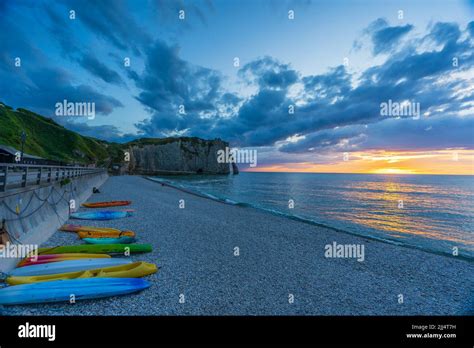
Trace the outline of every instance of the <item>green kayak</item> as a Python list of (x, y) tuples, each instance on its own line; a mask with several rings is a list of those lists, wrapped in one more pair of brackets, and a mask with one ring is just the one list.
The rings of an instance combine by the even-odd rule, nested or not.
[(41, 255), (50, 254), (77, 253), (84, 253), (101, 254), (105, 253), (124, 254), (128, 252), (131, 253), (144, 253), (152, 251), (152, 246), (149, 244), (86, 244), (84, 245), (77, 245), (61, 246), (45, 248), (39, 248), (37, 252)]

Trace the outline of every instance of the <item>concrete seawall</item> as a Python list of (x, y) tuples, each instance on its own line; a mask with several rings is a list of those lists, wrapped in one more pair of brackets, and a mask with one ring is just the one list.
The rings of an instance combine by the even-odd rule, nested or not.
[[(99, 187), (107, 180), (108, 176), (106, 172), (102, 172), (71, 179), (70, 183), (62, 186), (58, 183), (36, 186), (13, 190), (0, 194), (0, 221), (5, 219), (10, 243), (29, 245), (39, 245), (48, 239), (69, 217), (69, 206), (72, 199), (77, 208), (91, 196), (93, 187)], [(19, 260), (18, 258), (4, 257), (0, 253), (0, 272), (6, 272), (13, 268)]]

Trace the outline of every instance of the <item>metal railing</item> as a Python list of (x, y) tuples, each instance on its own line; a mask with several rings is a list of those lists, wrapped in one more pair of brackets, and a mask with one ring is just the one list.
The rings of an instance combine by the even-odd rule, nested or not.
[(46, 184), (50, 184), (64, 180), (107, 171), (103, 168), (93, 168), (73, 166), (58, 166), (36, 165), (15, 164), (5, 163), (0, 163), (0, 192), (5, 192), (10, 189), (21, 188)]

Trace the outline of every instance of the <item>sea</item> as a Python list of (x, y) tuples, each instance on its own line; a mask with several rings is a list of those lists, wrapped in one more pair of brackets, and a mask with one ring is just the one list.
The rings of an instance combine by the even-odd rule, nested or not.
[(474, 260), (474, 177), (455, 175), (405, 175), (298, 173), (266, 173), (242, 172), (237, 175), (213, 176), (202, 175), (192, 176), (176, 176), (156, 177), (152, 179), (213, 199), (240, 206), (265, 210), (269, 213), (312, 224), (319, 225), (401, 246), (420, 249), (434, 253)]

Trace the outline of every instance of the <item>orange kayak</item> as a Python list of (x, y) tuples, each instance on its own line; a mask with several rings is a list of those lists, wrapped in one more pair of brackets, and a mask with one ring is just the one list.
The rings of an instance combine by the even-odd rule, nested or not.
[(115, 232), (120, 233), (121, 231), (117, 229), (104, 227), (87, 226), (81, 225), (69, 224), (65, 224), (59, 228), (59, 230), (64, 231), (71, 232), (90, 231), (111, 232)]
[(131, 204), (131, 201), (110, 201), (108, 202), (103, 202), (87, 203), (83, 203), (82, 205), (83, 207), (92, 208), (102, 208), (109, 207), (122, 206), (126, 206)]
[(98, 230), (98, 231), (89, 230), (87, 231), (81, 231), (77, 232), (78, 236), (81, 238), (117, 238), (126, 236), (129, 237), (135, 237), (135, 233), (131, 231), (120, 231), (116, 232), (108, 231), (102, 231)]

